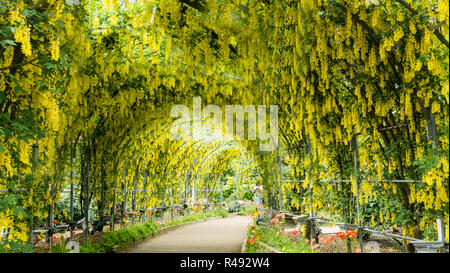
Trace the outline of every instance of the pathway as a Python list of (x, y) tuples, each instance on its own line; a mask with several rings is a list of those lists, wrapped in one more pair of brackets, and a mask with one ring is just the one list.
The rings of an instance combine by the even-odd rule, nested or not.
[(139, 244), (123, 251), (129, 253), (239, 253), (247, 231), (247, 227), (251, 222), (251, 218), (247, 216), (231, 216), (227, 218), (210, 220), (187, 225), (150, 238)]

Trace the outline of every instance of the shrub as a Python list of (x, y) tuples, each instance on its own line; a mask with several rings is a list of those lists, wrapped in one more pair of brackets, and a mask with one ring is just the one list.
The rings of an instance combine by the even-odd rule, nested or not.
[(147, 222), (118, 230), (106, 233), (98, 242), (94, 244), (90, 243), (80, 246), (80, 252), (85, 253), (97, 253), (110, 252), (115, 245), (123, 245), (131, 242), (135, 242), (139, 239), (143, 239), (150, 235), (154, 235), (160, 228), (160, 226), (148, 220)]

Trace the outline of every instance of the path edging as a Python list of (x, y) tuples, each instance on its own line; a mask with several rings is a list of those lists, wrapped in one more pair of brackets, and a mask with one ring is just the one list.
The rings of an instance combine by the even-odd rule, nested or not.
[(247, 237), (247, 233), (246, 236), (244, 238), (241, 248), (241, 253), (245, 253), (246, 251), (246, 249), (247, 239), (248, 241)]

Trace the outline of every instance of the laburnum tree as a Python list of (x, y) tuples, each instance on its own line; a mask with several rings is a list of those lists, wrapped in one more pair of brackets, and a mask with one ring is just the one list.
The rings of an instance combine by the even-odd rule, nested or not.
[[(194, 96), (200, 96), (206, 104), (279, 105), (279, 130), (284, 168), (292, 170), (292, 177), (306, 182), (282, 186), (290, 208), (306, 213), (312, 208), (356, 223), (355, 205), (356, 181), (361, 179), (362, 222), (377, 227), (400, 226), (406, 236), (435, 239), (435, 219), (443, 213), (448, 233), (448, 0), (382, 0), (376, 1), (308, 0), (260, 1), (166, 0), (150, 1), (88, 0), (84, 1), (16, 0), (0, 2), (0, 227), (8, 227), (7, 245), (11, 249), (29, 240), (30, 229), (37, 222), (48, 219), (63, 190), (74, 184), (84, 215), (95, 205), (100, 216), (110, 214), (111, 207), (125, 201), (134, 211), (137, 202), (146, 208), (168, 202), (167, 190), (171, 183), (180, 201), (185, 198), (183, 191), (194, 182), (194, 173), (209, 174), (217, 179), (235, 158), (249, 154), (260, 170), (261, 181), (267, 190), (275, 187), (280, 176), (274, 174), (275, 154), (259, 152), (257, 142), (241, 141), (230, 149), (222, 141), (210, 142), (202, 140), (172, 141), (168, 133), (172, 121), (169, 116), (171, 106), (178, 104), (190, 105)], [(359, 147), (360, 167), (357, 174), (353, 164), (352, 139)], [(353, 181), (335, 184), (323, 182), (332, 178)], [(421, 181), (413, 183), (383, 183), (391, 180)], [(125, 188), (143, 189), (126, 194)], [(308, 181), (312, 182), (312, 193), (308, 191)]]

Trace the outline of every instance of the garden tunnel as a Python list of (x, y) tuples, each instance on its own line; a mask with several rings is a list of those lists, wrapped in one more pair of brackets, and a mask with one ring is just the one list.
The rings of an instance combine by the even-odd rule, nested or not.
[[(93, 0), (79, 1), (20, 1), (0, 2), (0, 226), (2, 230), (1, 248), (14, 242), (19, 252), (31, 239), (30, 231), (41, 226), (52, 226), (55, 215), (66, 221), (75, 221), (68, 207), (77, 207), (77, 217), (89, 216), (91, 210), (99, 217), (111, 215), (116, 208), (123, 215), (140, 209), (173, 206), (209, 198), (208, 192), (227, 176), (232, 180), (241, 169), (246, 185), (264, 185), (266, 205), (276, 210), (321, 217), (376, 229), (400, 228), (404, 236), (435, 241), (443, 233), (448, 242), (448, 165), (448, 97), (448, 0), (418, 1), (386, 0), (382, 1), (332, 0), (238, 1), (168, 0), (146, 1)], [(224, 113), (225, 105), (260, 106), (278, 105), (278, 143), (276, 151), (261, 151), (258, 140), (230, 140), (214, 134), (210, 138), (174, 140), (168, 135), (173, 121), (169, 114), (173, 105), (191, 105), (194, 97), (200, 97), (204, 103), (217, 105)], [(70, 203), (66, 196), (73, 193), (74, 197)]]

